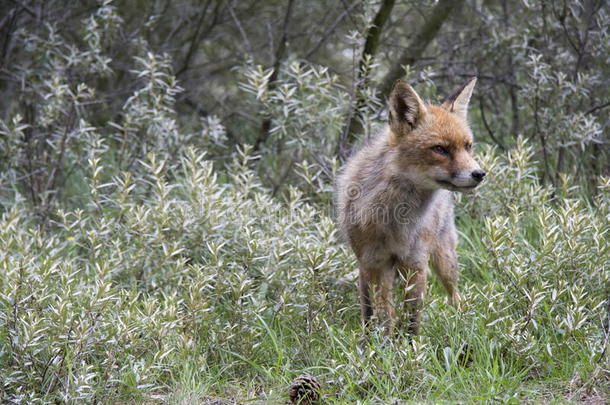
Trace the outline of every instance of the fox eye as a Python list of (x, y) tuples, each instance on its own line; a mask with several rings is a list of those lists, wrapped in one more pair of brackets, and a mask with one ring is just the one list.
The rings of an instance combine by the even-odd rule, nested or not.
[(465, 146), (466, 151), (471, 151), (473, 146), (471, 143), (467, 143)]
[(431, 148), (434, 152), (444, 156), (449, 155), (449, 151), (444, 147), (440, 145), (436, 145)]

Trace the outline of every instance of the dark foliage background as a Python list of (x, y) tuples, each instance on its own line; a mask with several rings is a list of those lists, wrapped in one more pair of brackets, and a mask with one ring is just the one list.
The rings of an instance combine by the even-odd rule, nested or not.
[[(478, 141), (506, 150), (514, 145), (521, 134), (534, 146), (544, 181), (557, 186), (560, 172), (568, 173), (591, 189), (597, 175), (608, 174), (608, 10), (603, 0), (567, 1), (444, 0), (436, 1), (219, 1), (134, 1), (117, 3), (100, 1), (27, 1), (3, 0), (0, 22), (0, 98), (2, 187), (18, 187), (36, 206), (47, 204), (57, 193), (69, 198), (68, 184), (78, 179), (83, 152), (82, 120), (93, 127), (117, 154), (116, 171), (128, 169), (147, 151), (159, 150), (171, 154), (188, 144), (200, 145), (202, 125), (223, 125), (223, 148), (209, 148), (209, 158), (223, 160), (237, 147), (249, 144), (264, 157), (258, 162), (268, 185), (276, 191), (299, 181), (293, 174), (297, 162), (311, 161), (330, 178), (333, 158), (343, 159), (385, 116), (383, 110), (389, 86), (398, 78), (406, 78), (434, 103), (471, 75), (480, 77), (470, 114)], [(136, 111), (125, 103), (144, 87), (151, 70), (160, 70), (165, 87), (156, 78), (146, 83), (164, 99), (145, 101), (147, 111)], [(141, 114), (154, 114), (150, 107), (159, 108), (174, 122), (169, 129), (158, 114), (155, 119), (164, 132), (181, 131), (180, 137), (160, 133), (156, 141)], [(311, 100), (318, 101), (326, 114), (319, 114)]]

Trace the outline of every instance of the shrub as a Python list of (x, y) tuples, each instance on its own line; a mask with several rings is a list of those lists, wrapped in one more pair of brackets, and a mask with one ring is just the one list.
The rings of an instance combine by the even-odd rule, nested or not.
[[(482, 160), (491, 163), (496, 176), (474, 196), (468, 196), (461, 209), (463, 287), (466, 309), (461, 315), (446, 306), (437, 285), (433, 283), (425, 312), (424, 329), (413, 350), (403, 341), (380, 343), (373, 334), (367, 346), (357, 343), (360, 330), (352, 254), (337, 239), (336, 227), (324, 207), (308, 204), (294, 187), (285, 201), (274, 200), (249, 168), (248, 150), (236, 155), (222, 183), (202, 153), (190, 148), (175, 165), (150, 154), (134, 174), (126, 172), (103, 184), (104, 150), (99, 144), (89, 159), (88, 203), (78, 208), (57, 211), (48, 227), (39, 227), (23, 202), (5, 208), (0, 229), (0, 375), (4, 402), (16, 403), (95, 403), (120, 399), (165, 398), (189, 363), (194, 364), (202, 381), (259, 381), (265, 387), (283, 384), (298, 369), (318, 370), (331, 383), (328, 394), (349, 401), (362, 395), (383, 398), (425, 397), (439, 387), (438, 377), (462, 372), (459, 353), (468, 347), (472, 349), (472, 378), (498, 383), (500, 376), (484, 374), (491, 363), (503, 368), (503, 375), (534, 375), (586, 381), (596, 369), (604, 343), (604, 303), (608, 293), (608, 186), (606, 180), (594, 205), (572, 198), (554, 199), (529, 173), (526, 143), (501, 160), (489, 150)], [(443, 395), (468, 396), (468, 389), (456, 387)], [(507, 195), (496, 188), (504, 184), (513, 187)], [(205, 393), (216, 392), (211, 382)]]

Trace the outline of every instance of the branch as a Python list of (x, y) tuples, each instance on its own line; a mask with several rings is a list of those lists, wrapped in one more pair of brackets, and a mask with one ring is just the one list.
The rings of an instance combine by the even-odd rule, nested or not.
[[(439, 0), (429, 14), (427, 19), (418, 30), (410, 43), (404, 50), (398, 61), (386, 76), (379, 92), (383, 96), (387, 95), (395, 81), (399, 79), (404, 73), (403, 65), (411, 65), (420, 59), (430, 42), (434, 40), (441, 27), (452, 11), (463, 4), (463, 0)], [(359, 66), (359, 81), (357, 90), (364, 85), (366, 77), (364, 72), (366, 55), (374, 56), (377, 51), (381, 35), (381, 30), (388, 18), (394, 4), (394, 0), (385, 0), (375, 18), (373, 25), (368, 33), (362, 57)], [(345, 158), (349, 150), (349, 145), (353, 144), (362, 129), (361, 109), (367, 102), (358, 94), (355, 108), (350, 114), (349, 120), (343, 133), (337, 149), (340, 159)]]
[(610, 106), (610, 101), (608, 101), (603, 104), (592, 107), (592, 108), (585, 112), (585, 115), (589, 115), (599, 110), (607, 107)]
[(479, 95), (479, 99), (480, 109), (482, 121), (491, 139), (499, 146), (502, 151), (506, 150), (505, 146), (496, 138), (486, 118), (483, 101), (483, 97)]
[(439, 0), (428, 15), (428, 18), (416, 34), (410, 44), (404, 51), (398, 61), (386, 76), (380, 90), (381, 94), (387, 95), (395, 81), (402, 77), (404, 70), (403, 66), (413, 64), (420, 58), (427, 47), (434, 39), (445, 21), (449, 16), (451, 12), (462, 5), (463, 0)]
[(365, 87), (367, 76), (366, 67), (368, 58), (374, 58), (377, 53), (383, 29), (391, 14), (391, 12), (395, 4), (395, 0), (384, 0), (379, 9), (367, 33), (364, 48), (360, 58), (355, 90), (356, 100), (355, 107), (350, 112), (340, 140), (337, 146), (337, 151), (340, 157), (345, 157), (349, 150), (344, 146), (352, 144), (357, 134), (362, 132), (362, 120), (361, 113), (362, 107), (366, 104), (366, 100), (361, 96), (361, 90)]
[(610, 294), (609, 294), (606, 299), (606, 325), (603, 331), (604, 333), (605, 339), (602, 352), (600, 354), (596, 362), (597, 363), (601, 362), (605, 355), (607, 350), (610, 336)]
[[(190, 45), (182, 67), (176, 74), (176, 76), (180, 75), (183, 72), (187, 70), (188, 66), (193, 55), (196, 47), (199, 43), (200, 38), (200, 34), (208, 8), (211, 2), (212, 1), (208, 1), (202, 11), (199, 18), (194, 35)], [(214, 16), (214, 21), (216, 18)]]
[(382, 30), (388, 19), (395, 4), (395, 0), (384, 0), (373, 21), (372, 25), (367, 34), (363, 52), (360, 61), (359, 67), (360, 71), (360, 75), (364, 74), (363, 70), (365, 62), (366, 55), (375, 56), (377, 52), (381, 37)]
[(38, 14), (31, 8), (29, 6), (18, 0), (10, 0), (14, 3), (19, 6), (29, 14), (33, 17), (37, 19), (39, 18)]
[(351, 11), (357, 6), (361, 4), (359, 1), (356, 1), (343, 11), (343, 12), (333, 23), (320, 39), (305, 56), (305, 59), (308, 59), (319, 50), (319, 49), (327, 40), (333, 33), (341, 22), (346, 16), (351, 15)]
[(250, 42), (246, 33), (235, 13), (233, 8), (234, 4), (228, 8), (231, 15), (238, 29), (246, 47), (247, 53), (251, 56), (253, 56), (252, 45)]
[[(288, 25), (292, 11), (294, 0), (289, 0), (286, 11), (283, 24), (282, 36), (277, 48), (273, 67), (273, 71), (269, 79), (268, 88), (269, 91), (273, 91), (277, 86), (277, 79), (279, 75), (279, 72), (286, 48)], [(260, 133), (253, 146), (253, 150), (254, 152), (258, 151), (262, 143), (264, 143), (268, 137), (270, 133), (272, 121), (270, 117), (267, 117), (262, 123)]]

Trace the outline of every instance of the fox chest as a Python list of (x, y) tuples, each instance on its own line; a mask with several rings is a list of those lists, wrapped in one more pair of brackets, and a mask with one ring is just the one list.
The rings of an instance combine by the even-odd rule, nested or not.
[(377, 218), (366, 226), (355, 232), (352, 245), (355, 251), (360, 251), (362, 256), (369, 259), (366, 261), (383, 262), (389, 258), (394, 257), (411, 262), (427, 261), (428, 252), (435, 233), (435, 214), (429, 210), (415, 209), (408, 210), (398, 205), (391, 208), (391, 214), (382, 218)]
[(422, 216), (411, 218), (408, 220), (397, 220), (396, 222), (388, 224), (388, 226), (379, 230), (383, 233), (382, 237), (388, 250), (394, 255), (401, 257), (410, 255), (412, 252), (423, 249), (430, 244), (434, 230), (434, 225), (431, 216), (427, 215), (420, 215)]
[(360, 225), (352, 226), (348, 232), (351, 245), (357, 256), (367, 262), (383, 262), (389, 258), (394, 258), (420, 264), (427, 263), (429, 254), (442, 223), (452, 216), (453, 208), (452, 197), (450, 193), (441, 191), (424, 195), (406, 190), (398, 190), (390, 195), (381, 193), (378, 198), (372, 199), (359, 211), (359, 215), (353, 217), (354, 222)]

